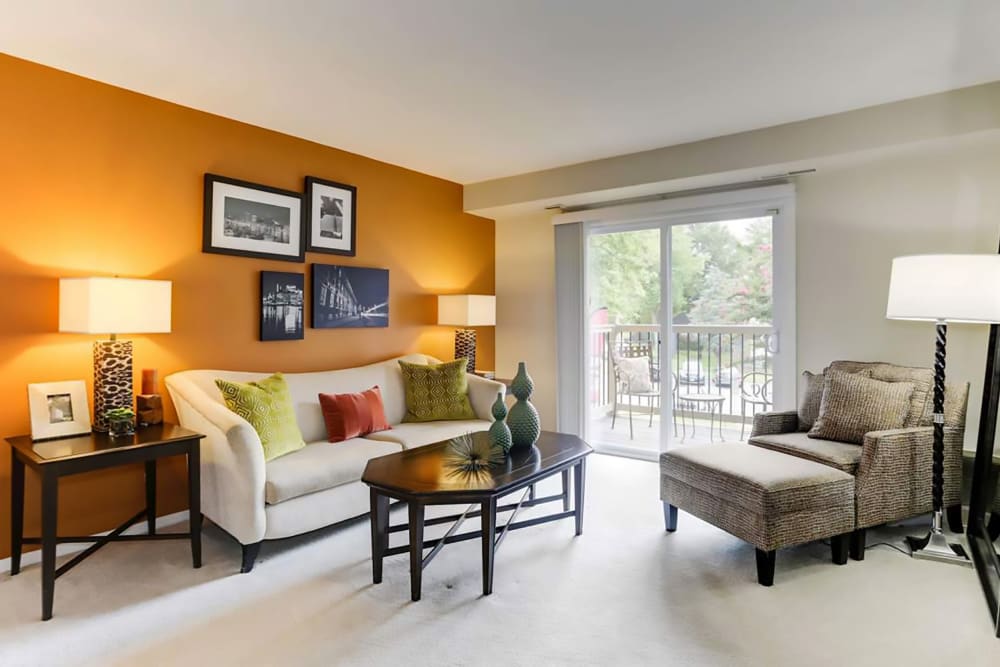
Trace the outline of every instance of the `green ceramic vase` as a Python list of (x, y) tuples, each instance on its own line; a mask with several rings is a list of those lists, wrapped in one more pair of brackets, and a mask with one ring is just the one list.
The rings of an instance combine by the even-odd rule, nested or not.
[(531, 447), (537, 440), (540, 433), (540, 421), (538, 413), (534, 406), (528, 401), (533, 391), (533, 382), (526, 370), (524, 361), (518, 364), (518, 371), (511, 384), (511, 391), (517, 400), (515, 404), (510, 408), (507, 418), (507, 424), (510, 430), (513, 448)]
[(491, 413), (495, 420), (489, 429), (489, 436), (493, 445), (501, 447), (505, 455), (508, 454), (512, 446), (512, 437), (510, 429), (505, 421), (508, 411), (504, 400), (504, 396), (503, 392), (498, 392), (498, 396), (491, 409)]

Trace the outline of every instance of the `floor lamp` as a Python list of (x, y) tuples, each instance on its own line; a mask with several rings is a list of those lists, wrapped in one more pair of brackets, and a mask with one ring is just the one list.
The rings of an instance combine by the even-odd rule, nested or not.
[(933, 400), (933, 457), (932, 480), (933, 515), (930, 532), (924, 537), (907, 537), (913, 557), (962, 564), (971, 564), (961, 544), (945, 534), (942, 527), (944, 476), (944, 408), (947, 323), (966, 323), (987, 324), (1000, 322), (1000, 255), (919, 255), (894, 258), (892, 266), (886, 316), (890, 319), (932, 321), (936, 323)]

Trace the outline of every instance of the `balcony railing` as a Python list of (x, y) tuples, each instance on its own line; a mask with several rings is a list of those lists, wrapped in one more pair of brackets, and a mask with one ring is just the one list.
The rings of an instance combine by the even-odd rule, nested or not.
[[(673, 344), (669, 346), (670, 357), (666, 359), (667, 347), (661, 337), (659, 325), (592, 325), (588, 350), (590, 358), (588, 398), (593, 414), (612, 407), (615, 396), (615, 379), (612, 357), (614, 353), (624, 356), (650, 356), (653, 383), (671, 382), (663, 389), (674, 392), (675, 408), (681, 395), (710, 394), (723, 396), (722, 415), (730, 420), (751, 419), (753, 414), (770, 409), (770, 380), (773, 364), (769, 342), (774, 330), (772, 326), (712, 325), (673, 325)], [(744, 400), (753, 396), (757, 401)]]

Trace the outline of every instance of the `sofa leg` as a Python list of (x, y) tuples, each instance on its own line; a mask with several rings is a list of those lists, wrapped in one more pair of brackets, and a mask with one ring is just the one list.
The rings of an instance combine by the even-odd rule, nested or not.
[(846, 564), (848, 559), (849, 542), (854, 533), (848, 533), (835, 536), (831, 538), (831, 550), (833, 563), (840, 565)]
[(776, 550), (765, 551), (760, 549), (756, 549), (756, 557), (757, 575), (758, 583), (763, 586), (772, 586), (774, 577)]
[(960, 534), (964, 533), (962, 515), (962, 504), (956, 504), (946, 508), (946, 516), (949, 529), (952, 533)]
[(665, 522), (665, 528), (667, 532), (675, 532), (677, 528), (678, 511), (676, 507), (665, 501), (664, 500), (663, 505), (664, 520)]
[(850, 558), (857, 561), (863, 561), (865, 556), (866, 542), (866, 529), (862, 528), (850, 533), (849, 542), (849, 548)]
[(261, 546), (261, 542), (242, 545), (242, 563), (240, 573), (248, 573), (252, 571)]

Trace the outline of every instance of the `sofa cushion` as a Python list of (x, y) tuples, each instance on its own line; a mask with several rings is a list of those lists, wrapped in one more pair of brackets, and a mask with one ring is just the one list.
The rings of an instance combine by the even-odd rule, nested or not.
[(320, 393), (318, 397), (326, 425), (329, 442), (339, 442), (391, 428), (386, 419), (379, 387), (375, 386), (363, 392), (336, 394)]
[(887, 382), (830, 369), (826, 374), (819, 417), (808, 433), (809, 437), (861, 444), (866, 433), (901, 428), (906, 420), (914, 385), (909, 382)]
[(372, 433), (365, 437), (371, 439), (398, 443), (406, 449), (409, 449), (449, 439), (468, 433), (488, 430), (492, 422), (484, 420), (469, 420), (413, 423), (405, 423), (394, 426), (392, 430)]
[(296, 420), (292, 402), (287, 383), (280, 372), (268, 377), (246, 383), (217, 379), (216, 384), (221, 393), (228, 408), (251, 424), (259, 436), (264, 452), (264, 461), (269, 461), (303, 448), (305, 444)]
[(267, 463), (265, 469), (265, 501), (269, 504), (275, 504), (300, 496), (360, 480), (362, 474), (369, 459), (401, 451), (402, 447), (396, 442), (370, 440), (362, 438), (356, 438), (337, 443), (316, 442), (308, 444), (302, 449)]
[(748, 444), (824, 464), (851, 474), (856, 474), (862, 455), (863, 448), (855, 444), (812, 438), (801, 432), (756, 436), (749, 439)]
[(405, 392), (406, 412), (402, 422), (422, 422), (448, 420), (468, 420), (476, 417), (469, 400), (466, 372), (468, 361), (465, 357), (453, 361), (437, 364), (414, 364), (399, 360)]

